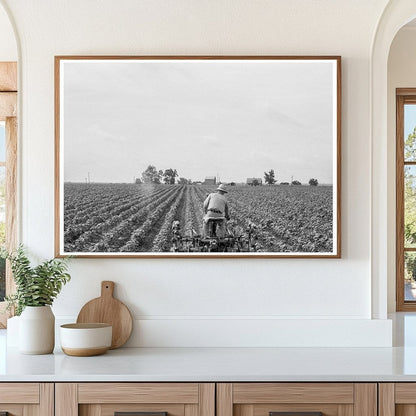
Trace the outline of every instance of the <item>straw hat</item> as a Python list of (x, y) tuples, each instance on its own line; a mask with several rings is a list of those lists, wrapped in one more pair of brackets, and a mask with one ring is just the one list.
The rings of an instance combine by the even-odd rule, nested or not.
[(220, 184), (217, 189), (219, 191), (221, 191), (225, 193), (229, 193), (228, 192), (226, 189), (225, 185), (221, 184)]

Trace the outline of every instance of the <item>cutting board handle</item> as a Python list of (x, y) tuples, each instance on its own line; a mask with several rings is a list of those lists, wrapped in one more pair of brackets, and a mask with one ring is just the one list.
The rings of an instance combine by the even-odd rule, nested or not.
[(101, 297), (113, 297), (114, 286), (115, 286), (114, 282), (110, 281), (102, 281), (101, 284)]

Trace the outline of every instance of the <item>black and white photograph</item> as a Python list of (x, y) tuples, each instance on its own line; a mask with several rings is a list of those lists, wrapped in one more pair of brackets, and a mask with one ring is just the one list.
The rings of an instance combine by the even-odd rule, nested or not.
[(56, 85), (56, 256), (121, 257), (340, 257), (340, 57), (66, 57), (55, 57)]

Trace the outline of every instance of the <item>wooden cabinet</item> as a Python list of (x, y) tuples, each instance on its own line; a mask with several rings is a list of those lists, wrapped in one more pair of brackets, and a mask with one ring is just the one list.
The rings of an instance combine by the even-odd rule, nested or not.
[(113, 416), (118, 415), (163, 416), (279, 416), (283, 415), (296, 416), (416, 416), (416, 383), (238, 383), (112, 383), (0, 383), (0, 416), (3, 412), (9, 416)]
[(168, 416), (215, 416), (215, 383), (56, 383), (55, 388), (55, 416), (113, 416), (117, 413), (125, 412), (132, 416), (136, 412), (145, 412), (140, 416), (155, 416), (155, 413), (163, 414), (165, 411)]
[(15, 416), (54, 416), (54, 387), (53, 383), (0, 383), (0, 415)]
[(282, 415), (304, 416), (316, 416), (320, 415), (325, 416), (377, 416), (377, 383), (219, 383), (217, 387), (217, 416), (278, 416), (280, 411)]
[(416, 416), (416, 383), (379, 383), (379, 416)]

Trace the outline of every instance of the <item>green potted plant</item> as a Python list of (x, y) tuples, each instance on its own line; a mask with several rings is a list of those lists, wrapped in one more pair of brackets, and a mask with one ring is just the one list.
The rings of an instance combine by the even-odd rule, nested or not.
[(16, 284), (16, 292), (5, 298), (9, 309), (13, 309), (15, 314), (19, 317), (19, 351), (27, 354), (44, 354), (51, 353), (54, 348), (54, 339), (55, 319), (51, 307), (53, 302), (63, 287), (70, 279), (68, 271), (68, 258), (47, 260), (36, 266), (32, 266), (23, 246), (19, 246), (15, 251), (4, 254), (10, 262), (13, 277)]

